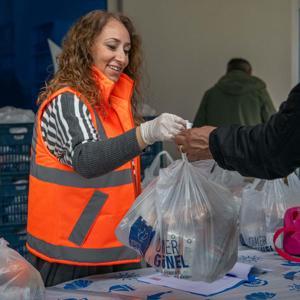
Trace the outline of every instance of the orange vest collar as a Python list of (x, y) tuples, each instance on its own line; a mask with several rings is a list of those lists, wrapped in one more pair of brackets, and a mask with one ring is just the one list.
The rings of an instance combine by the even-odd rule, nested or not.
[(109, 104), (110, 102), (110, 97), (111, 95), (125, 99), (131, 101), (132, 92), (134, 84), (134, 82), (129, 76), (124, 73), (122, 73), (118, 81), (114, 82), (107, 77), (98, 69), (94, 66), (93, 65), (92, 70), (93, 76), (99, 89), (100, 89), (101, 95), (101, 102), (104, 104)]

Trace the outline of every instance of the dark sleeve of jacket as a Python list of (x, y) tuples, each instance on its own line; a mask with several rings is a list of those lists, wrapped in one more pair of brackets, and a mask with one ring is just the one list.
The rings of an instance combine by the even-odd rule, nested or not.
[(245, 176), (250, 176), (259, 178), (272, 179), (283, 177), (288, 175), (300, 166), (300, 84), (298, 84), (290, 93), (286, 102), (282, 103), (278, 112), (272, 115), (270, 119), (265, 123), (254, 126), (239, 126), (235, 125), (220, 127), (214, 130), (210, 136), (209, 145), (213, 157), (222, 168), (230, 170), (235, 170)]

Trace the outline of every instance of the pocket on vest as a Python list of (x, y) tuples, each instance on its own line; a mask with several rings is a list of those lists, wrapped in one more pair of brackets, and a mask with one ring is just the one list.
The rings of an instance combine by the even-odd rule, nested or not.
[(82, 245), (86, 238), (88, 233), (93, 225), (108, 197), (108, 195), (99, 191), (95, 191), (91, 198), (82, 212), (79, 218), (74, 226), (72, 231), (68, 239), (79, 246)]

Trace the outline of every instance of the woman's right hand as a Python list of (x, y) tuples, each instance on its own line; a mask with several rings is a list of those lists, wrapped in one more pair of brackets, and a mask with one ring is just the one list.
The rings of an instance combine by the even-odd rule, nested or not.
[(140, 130), (141, 136), (146, 145), (150, 145), (158, 141), (168, 141), (173, 140), (176, 135), (186, 128), (186, 121), (180, 117), (176, 115), (167, 113), (163, 113), (154, 119), (150, 121), (145, 122), (140, 125)]

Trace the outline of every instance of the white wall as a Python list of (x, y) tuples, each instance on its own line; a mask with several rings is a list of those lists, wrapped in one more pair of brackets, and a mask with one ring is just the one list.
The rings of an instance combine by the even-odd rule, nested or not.
[(124, 0), (122, 4), (123, 12), (132, 18), (143, 39), (144, 51), (148, 73), (145, 92), (146, 101), (159, 112), (170, 112), (178, 114), (187, 119), (192, 120), (205, 90), (215, 83), (220, 76), (224, 74), (227, 61), (233, 57), (244, 57), (252, 63), (255, 75), (259, 76), (266, 82), (274, 103), (277, 108), (286, 97), (290, 89), (298, 80), (298, 0), (292, 0), (165, 0)]

